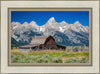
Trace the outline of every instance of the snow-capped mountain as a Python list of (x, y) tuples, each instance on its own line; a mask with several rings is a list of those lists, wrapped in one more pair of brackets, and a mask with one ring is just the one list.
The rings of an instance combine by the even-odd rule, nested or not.
[(57, 43), (63, 45), (67, 46), (68, 44), (68, 46), (71, 45), (89, 45), (89, 28), (88, 26), (84, 26), (77, 21), (73, 24), (69, 24), (64, 21), (60, 22), (61, 23), (55, 22), (57, 21), (53, 18), (55, 17), (51, 17), (47, 22), (46, 24), (42, 26), (38, 26), (35, 21), (33, 21), (29, 23), (25, 22), (26, 23), (21, 24), (18, 22), (12, 22), (11, 25), (11, 37), (13, 38), (12, 40), (12, 44), (14, 39), (15, 40), (18, 42), (22, 43), (26, 43), (26, 44), (30, 43), (30, 42), (32, 38), (32, 37), (37, 36), (47, 36), (52, 35), (55, 39)]

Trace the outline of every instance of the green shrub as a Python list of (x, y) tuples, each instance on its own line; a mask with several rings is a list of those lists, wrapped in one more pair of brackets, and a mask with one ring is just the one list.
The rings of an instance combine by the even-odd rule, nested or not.
[(56, 57), (57, 58), (53, 58), (53, 63), (58, 63), (58, 58)]
[(39, 58), (35, 61), (38, 63), (42, 63), (43, 61), (43, 59), (41, 58)]
[[(35, 54), (31, 53), (32, 54), (28, 53), (21, 53), (15, 52), (11, 53), (11, 63), (64, 63), (62, 62), (67, 63), (88, 63), (89, 61), (89, 52), (76, 53), (72, 52), (74, 53), (66, 53), (69, 48), (70, 52), (72, 47), (69, 47), (66, 49), (66, 51), (61, 52), (63, 51), (59, 52), (61, 51), (58, 52), (54, 52), (54, 51), (51, 53), (47, 52), (49, 53), (44, 52), (46, 53), (42, 52), (44, 53), (33, 53)], [(64, 61), (63, 62), (62, 58), (70, 58), (68, 59), (67, 59)], [(81, 50), (81, 47), (76, 47), (80, 50)], [(84, 58), (77, 58), (79, 57), (83, 56), (82, 57)]]
[(63, 62), (66, 63), (88, 63), (88, 60), (90, 59), (86, 58), (69, 58), (71, 59), (67, 59)]
[(28, 55), (25, 54), (22, 54), (21, 57), (24, 58)]
[(63, 62), (61, 56), (59, 56), (58, 59), (59, 63), (62, 63)]
[(89, 61), (89, 59), (84, 57), (82, 59), (81, 57), (80, 63), (88, 63)]
[(70, 46), (69, 48), (68, 46), (66, 49), (66, 52), (70, 52), (71, 50)]
[(41, 57), (45, 58), (49, 58), (49, 55), (46, 54)]
[(25, 63), (25, 59), (23, 59), (19, 57), (18, 59), (18, 63)]
[(79, 48), (77, 47), (73, 47), (72, 51), (74, 52), (78, 52), (79, 50)]
[(63, 62), (60, 56), (58, 57), (54, 57), (53, 59), (53, 63), (62, 63)]
[(16, 61), (17, 56), (13, 54), (11, 56), (11, 63), (17, 62)]
[(49, 63), (50, 62), (48, 58), (44, 58), (43, 61), (43, 63)]

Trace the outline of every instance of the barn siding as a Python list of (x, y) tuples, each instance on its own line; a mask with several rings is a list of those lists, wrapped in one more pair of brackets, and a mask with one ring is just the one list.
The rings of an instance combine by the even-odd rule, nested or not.
[(48, 37), (50, 38), (47, 38), (46, 42), (45, 45), (46, 43), (46, 48), (49, 49), (57, 49), (56, 43), (54, 39), (52, 37)]
[(19, 51), (22, 52), (29, 52), (33, 50), (31, 49), (21, 49), (20, 47)]

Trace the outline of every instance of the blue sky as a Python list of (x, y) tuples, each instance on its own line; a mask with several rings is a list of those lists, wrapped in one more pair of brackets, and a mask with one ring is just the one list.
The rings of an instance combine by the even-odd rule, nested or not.
[(60, 22), (64, 21), (70, 24), (72, 24), (76, 22), (77, 21), (79, 21), (82, 25), (87, 26), (89, 26), (89, 11), (11, 11), (11, 22), (20, 22), (22, 24), (25, 22), (31, 23), (29, 22), (34, 21), (38, 24), (37, 25), (41, 26), (45, 24), (46, 24), (47, 21), (52, 17), (54, 17), (56, 21), (56, 22), (60, 23)]

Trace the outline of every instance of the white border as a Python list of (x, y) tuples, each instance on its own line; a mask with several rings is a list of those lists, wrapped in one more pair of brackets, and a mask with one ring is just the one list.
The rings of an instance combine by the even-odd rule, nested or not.
[[(99, 1), (1, 1), (1, 72), (4, 73), (99, 73), (99, 51), (98, 53), (99, 49)], [(62, 67), (64, 66), (57, 67), (59, 66), (53, 66), (49, 67), (49, 66), (44, 67), (42, 66), (43, 67), (39, 66), (38, 67), (30, 66), (32, 67), (27, 66), (19, 67), (18, 66), (16, 67), (12, 66), (14, 67), (9, 67), (8, 64), (8, 60), (7, 60), (8, 58), (7, 53), (8, 55), (7, 49), (8, 51), (7, 46), (8, 41), (7, 39), (8, 35), (7, 37), (8, 31), (7, 32), (8, 28), (8, 17), (7, 19), (8, 13), (6, 12), (8, 12), (7, 8), (12, 8), (15, 7), (17, 8), (20, 7), (28, 8), (27, 7), (35, 8), (33, 7), (37, 7), (41, 8), (44, 7), (48, 8), (51, 7), (57, 8), (62, 7), (70, 8), (71, 6), (72, 8), (76, 7), (80, 7), (85, 8), (83, 7), (93, 8), (93, 19), (92, 23), (93, 27), (93, 32), (92, 30), (93, 34), (92, 33), (93, 37), (93, 66), (88, 67), (86, 66), (83, 67), (81, 66), (76, 67), (70, 66), (71, 67), (67, 66)]]

